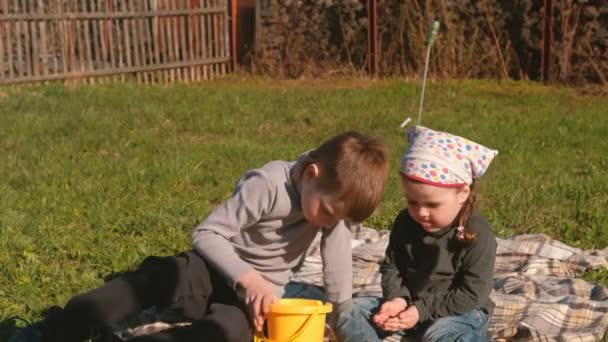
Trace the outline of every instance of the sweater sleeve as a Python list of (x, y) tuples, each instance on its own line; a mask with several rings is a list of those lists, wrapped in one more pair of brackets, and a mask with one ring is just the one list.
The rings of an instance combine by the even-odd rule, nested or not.
[(451, 289), (447, 292), (434, 294), (417, 299), (413, 304), (418, 308), (421, 322), (442, 317), (458, 315), (463, 314), (483, 305), (489, 296), (492, 288), (494, 273), (496, 246), (496, 241), (494, 235), (488, 227), (480, 231), (478, 238), (465, 253), (463, 258), (461, 267)]
[(230, 286), (235, 287), (241, 276), (253, 269), (250, 265), (241, 259), (235, 251), (230, 239), (257, 222), (272, 209), (276, 196), (276, 188), (262, 170), (253, 170), (244, 175), (238, 183), (232, 197), (215, 208), (204, 221), (195, 228), (192, 234), (193, 248), (208, 262), (228, 279)]
[(352, 296), (352, 281), (353, 277), (352, 264), (352, 260), (351, 237), (350, 230), (344, 221), (340, 221), (337, 225), (332, 228), (323, 228), (321, 240), (321, 255), (323, 263), (324, 285), (330, 302), (337, 304), (350, 300)]
[[(403, 260), (405, 253), (403, 249), (404, 241), (400, 227), (403, 215), (401, 213), (396, 219), (390, 234), (388, 247), (385, 254), (385, 258), (380, 268), (381, 274), (381, 283), (384, 299), (388, 301), (400, 297), (405, 298), (408, 303), (410, 303), (411, 294), (407, 286), (406, 272)], [(400, 269), (404, 270), (401, 273)]]

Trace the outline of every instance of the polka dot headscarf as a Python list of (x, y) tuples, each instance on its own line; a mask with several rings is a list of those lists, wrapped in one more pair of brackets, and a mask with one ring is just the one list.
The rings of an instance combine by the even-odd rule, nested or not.
[(467, 139), (447, 133), (433, 130), (422, 126), (412, 126), (408, 131), (408, 138), (409, 146), (402, 159), (401, 166), (401, 173), (410, 178), (425, 183), (442, 187), (457, 187), (471, 184), (475, 180), (484, 174), (493, 158), (497, 155), (498, 151), (490, 149)]

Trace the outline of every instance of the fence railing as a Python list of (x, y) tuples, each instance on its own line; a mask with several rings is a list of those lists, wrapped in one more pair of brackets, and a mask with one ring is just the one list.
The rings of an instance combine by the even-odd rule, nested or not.
[(93, 81), (99, 77), (134, 75), (140, 82), (200, 81), (225, 74), (230, 70), (230, 31), (227, 0), (0, 0), (0, 84), (66, 79), (77, 79)]

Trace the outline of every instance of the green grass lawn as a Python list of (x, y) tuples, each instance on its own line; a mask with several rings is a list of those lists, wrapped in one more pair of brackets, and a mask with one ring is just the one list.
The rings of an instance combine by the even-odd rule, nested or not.
[[(244, 171), (274, 159), (291, 159), (332, 135), (345, 130), (358, 130), (382, 136), (392, 146), (393, 174), (384, 205), (366, 224), (388, 229), (397, 211), (405, 205), (397, 179), (398, 161), (406, 144), (405, 132), (398, 127), (406, 116), (416, 117), (419, 85), (395, 80), (377, 81), (362, 80), (284, 81), (243, 79), (236, 78), (197, 85), (143, 86), (132, 84), (115, 84), (69, 88), (59, 85), (0, 88), (0, 320), (13, 315), (39, 320), (43, 309), (54, 304), (62, 305), (73, 295), (102, 284), (104, 277), (137, 265), (146, 255), (168, 255), (189, 248), (191, 230), (217, 204), (228, 197), (238, 176)], [(608, 95), (583, 93), (577, 90), (513, 82), (455, 81), (428, 84), (423, 124), (465, 136), (501, 151), (480, 185), (480, 205), (501, 237), (524, 233), (544, 233), (572, 245), (588, 249), (608, 247)], [(589, 278), (608, 286), (608, 270), (589, 274)], [(10, 326), (0, 330), (0, 340), (5, 339)]]

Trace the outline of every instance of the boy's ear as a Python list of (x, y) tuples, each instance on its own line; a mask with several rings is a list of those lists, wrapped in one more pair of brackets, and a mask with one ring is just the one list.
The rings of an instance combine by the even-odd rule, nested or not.
[(319, 165), (315, 163), (310, 163), (305, 169), (303, 175), (304, 178), (309, 179), (315, 178), (319, 176), (321, 172)]
[(408, 179), (408, 178), (404, 173), (400, 172), (399, 171), (399, 175), (401, 182), (402, 180), (402, 184), (406, 184), (405, 183)]

